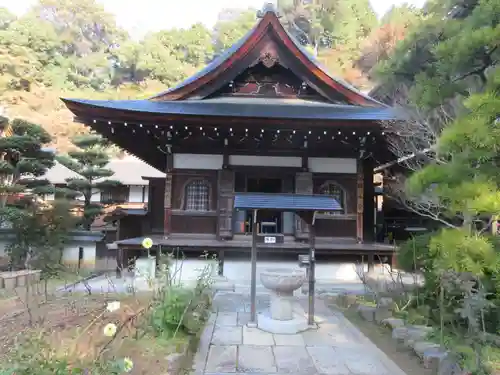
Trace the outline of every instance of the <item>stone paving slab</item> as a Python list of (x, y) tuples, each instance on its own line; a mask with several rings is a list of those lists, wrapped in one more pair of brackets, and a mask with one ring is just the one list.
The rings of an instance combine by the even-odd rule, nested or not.
[(216, 325), (219, 326), (237, 326), (238, 314), (239, 313), (233, 312), (222, 312), (217, 314)]
[[(214, 297), (214, 312), (201, 336), (200, 346), (196, 355), (192, 375), (227, 375), (231, 374), (258, 375), (406, 375), (397, 366), (338, 311), (329, 309), (319, 298), (316, 302), (316, 311), (315, 318), (318, 328), (293, 335), (277, 335), (261, 331), (256, 328), (250, 328), (245, 325), (249, 318), (249, 295), (235, 292), (221, 292)], [(257, 295), (257, 312), (269, 309), (269, 295)], [(304, 313), (307, 309), (307, 300), (299, 298), (295, 310)]]
[(343, 358), (340, 357), (333, 347), (327, 346), (311, 346), (306, 348), (313, 361), (314, 364), (319, 373), (324, 374), (347, 375), (351, 375), (351, 373), (344, 362)]
[(275, 357), (271, 346), (261, 346), (243, 345), (238, 347), (238, 360), (236, 368), (239, 373), (250, 373), (255, 372), (262, 373), (276, 373), (277, 371)]
[(274, 353), (278, 370), (278, 372), (285, 373), (296, 373), (306, 375), (315, 375), (317, 372), (312, 359), (307, 352), (306, 347), (292, 346), (276, 346), (274, 349)]
[(212, 345), (210, 348), (206, 365), (206, 372), (235, 372), (237, 363), (237, 346), (220, 346)]
[(306, 346), (304, 338), (302, 334), (295, 334), (291, 335), (283, 334), (273, 334), (276, 347), (277, 346)]
[(275, 343), (273, 336), (273, 334), (263, 331), (257, 328), (250, 328), (246, 326), (243, 326), (243, 345), (254, 345), (258, 346), (262, 345), (267, 346), (273, 346)]
[(242, 334), (243, 327), (239, 326), (217, 326), (216, 324), (213, 334), (211, 344), (214, 345), (220, 345), (224, 346), (233, 345), (237, 345), (242, 344), (243, 335)]

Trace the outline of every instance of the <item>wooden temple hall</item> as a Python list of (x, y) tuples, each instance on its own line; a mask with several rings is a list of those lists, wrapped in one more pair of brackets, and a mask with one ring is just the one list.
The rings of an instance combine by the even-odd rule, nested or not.
[[(253, 225), (252, 211), (234, 210), (234, 195), (240, 193), (263, 193), (332, 196), (341, 207), (335, 212), (315, 212), (316, 252), (364, 255), (392, 255), (394, 247), (375, 243), (375, 207), (373, 175), (374, 167), (390, 159), (383, 131), (383, 122), (395, 119), (392, 109), (328, 74), (284, 29), (274, 8), (267, 6), (258, 15), (255, 28), (201, 71), (173, 88), (145, 100), (100, 100), (62, 99), (77, 119), (125, 150), (167, 174), (165, 178), (149, 179), (149, 208), (143, 212), (120, 211), (114, 219), (119, 222), (117, 247), (136, 255), (144, 237), (151, 237), (156, 245), (166, 249), (230, 251), (250, 251)], [(255, 220), (259, 246), (270, 251), (307, 252), (308, 226), (295, 212), (260, 210)]]

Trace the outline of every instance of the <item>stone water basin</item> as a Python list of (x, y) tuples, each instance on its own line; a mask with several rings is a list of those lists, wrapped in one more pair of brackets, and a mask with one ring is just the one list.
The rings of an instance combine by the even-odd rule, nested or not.
[(299, 269), (273, 268), (263, 270), (260, 274), (260, 279), (263, 285), (263, 286), (279, 295), (289, 296), (293, 295), (293, 292), (302, 286), (306, 279), (305, 272)]

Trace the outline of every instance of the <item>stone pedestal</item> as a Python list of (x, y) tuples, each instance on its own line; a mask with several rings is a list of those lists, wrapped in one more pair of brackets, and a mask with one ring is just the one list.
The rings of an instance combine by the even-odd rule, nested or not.
[(262, 285), (271, 291), (271, 304), (269, 312), (259, 313), (257, 321), (257, 327), (267, 332), (279, 334), (294, 334), (308, 329), (308, 324), (305, 316), (294, 313), (294, 299), (293, 292), (302, 286), (305, 280), (305, 275), (303, 271), (299, 269), (267, 269), (260, 274)]
[(284, 321), (293, 319), (293, 293), (281, 293), (271, 292), (271, 296), (270, 307), (271, 318), (275, 320)]

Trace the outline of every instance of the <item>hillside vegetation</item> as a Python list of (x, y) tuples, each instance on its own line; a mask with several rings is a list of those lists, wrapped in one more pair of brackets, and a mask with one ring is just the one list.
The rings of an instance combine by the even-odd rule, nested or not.
[[(256, 9), (227, 9), (221, 12), (219, 20), (211, 30), (199, 23), (186, 29), (167, 29), (145, 35), (141, 40), (133, 40), (128, 33), (117, 25), (114, 15), (105, 12), (101, 5), (94, 0), (41, 0), (26, 14), (18, 19), (6, 9), (0, 8), (0, 83), (1, 103), (8, 116), (26, 118), (43, 126), (54, 138), (54, 146), (62, 152), (71, 147), (69, 137), (86, 131), (83, 126), (73, 123), (71, 114), (62, 105), (59, 97), (112, 98), (117, 99), (144, 98), (172, 86), (199, 70), (246, 33), (256, 23)], [(422, 19), (418, 12), (408, 7), (394, 8), (382, 20), (378, 20), (368, 0), (319, 0), (303, 6), (301, 1), (280, 1), (283, 23), (289, 32), (318, 57), (331, 73), (362, 89), (370, 88), (369, 73), (378, 60), (386, 58), (398, 40), (404, 37), (408, 27)]]

